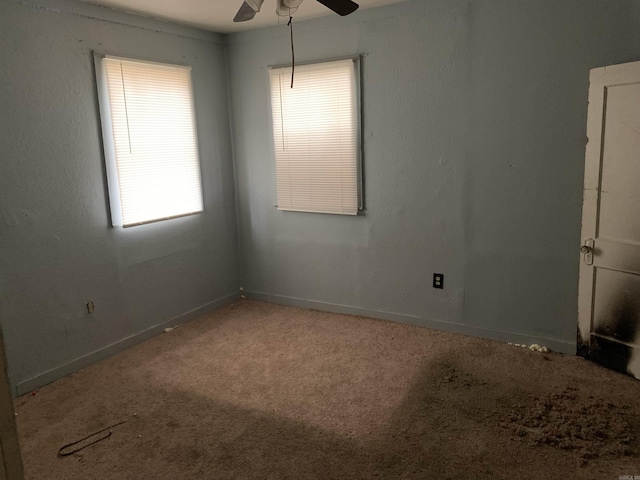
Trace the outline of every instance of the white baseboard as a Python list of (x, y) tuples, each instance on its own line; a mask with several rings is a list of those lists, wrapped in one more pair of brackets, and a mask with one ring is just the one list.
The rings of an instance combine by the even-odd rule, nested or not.
[[(553, 351), (572, 355), (576, 355), (576, 343), (568, 341), (490, 329), (402, 314), (309, 300), (286, 296), (254, 292), (243, 292), (247, 298), (273, 303), (336, 313), (362, 316), (397, 322), (504, 342), (544, 345)], [(14, 389), (14, 395), (19, 396), (43, 386), (154, 337), (169, 326), (186, 323), (236, 300), (240, 297), (239, 291), (213, 301), (133, 335), (86, 355), (17, 383)]]
[(118, 341), (98, 350), (39, 374), (28, 379), (17, 382), (14, 389), (14, 395), (19, 396), (39, 388), (65, 376), (78, 371), (88, 366), (145, 341), (159, 334), (167, 327), (186, 323), (238, 299), (240, 295), (239, 291), (208, 303), (158, 324), (147, 329)]
[(572, 355), (576, 354), (576, 343), (557, 339), (484, 328), (480, 327), (425, 318), (403, 314), (373, 310), (357, 307), (329, 303), (286, 296), (247, 291), (245, 294), (247, 298), (266, 302), (300, 307), (335, 313), (355, 315), (369, 317), (424, 327), (503, 342), (532, 345), (537, 344), (544, 346), (555, 352), (563, 353)]

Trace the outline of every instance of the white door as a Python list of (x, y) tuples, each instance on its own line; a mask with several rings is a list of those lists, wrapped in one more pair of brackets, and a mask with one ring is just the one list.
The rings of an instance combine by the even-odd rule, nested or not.
[(588, 141), (586, 153), (579, 297), (579, 342), (591, 359), (608, 367), (640, 378), (640, 62), (595, 69), (591, 71), (587, 131)]

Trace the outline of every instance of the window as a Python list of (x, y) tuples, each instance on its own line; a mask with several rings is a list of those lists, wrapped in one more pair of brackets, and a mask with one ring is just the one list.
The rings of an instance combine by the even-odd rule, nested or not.
[(96, 55), (96, 67), (111, 210), (112, 226), (126, 227), (201, 212), (203, 204), (190, 67), (188, 67)]
[(359, 58), (335, 61), (295, 66), (294, 84), (291, 89), (291, 67), (273, 68), (269, 69), (270, 79), (274, 143), (276, 170), (278, 210), (354, 215), (361, 209), (360, 128), (359, 103)]

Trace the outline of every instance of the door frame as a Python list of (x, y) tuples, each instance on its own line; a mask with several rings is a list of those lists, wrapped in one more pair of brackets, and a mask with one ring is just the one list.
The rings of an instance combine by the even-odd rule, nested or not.
[(23, 466), (20, 451), (16, 426), (12, 395), (7, 373), (7, 368), (3, 337), (0, 328), (0, 480), (23, 480)]

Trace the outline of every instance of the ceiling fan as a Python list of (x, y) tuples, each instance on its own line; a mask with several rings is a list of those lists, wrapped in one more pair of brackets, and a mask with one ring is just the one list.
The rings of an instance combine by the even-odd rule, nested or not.
[[(236, 22), (243, 22), (253, 19), (260, 10), (264, 0), (244, 0), (233, 21)], [(351, 14), (360, 6), (351, 0), (316, 0), (339, 15), (344, 16)], [(299, 7), (303, 0), (277, 0), (277, 7), (276, 12), (278, 16), (290, 17)]]

